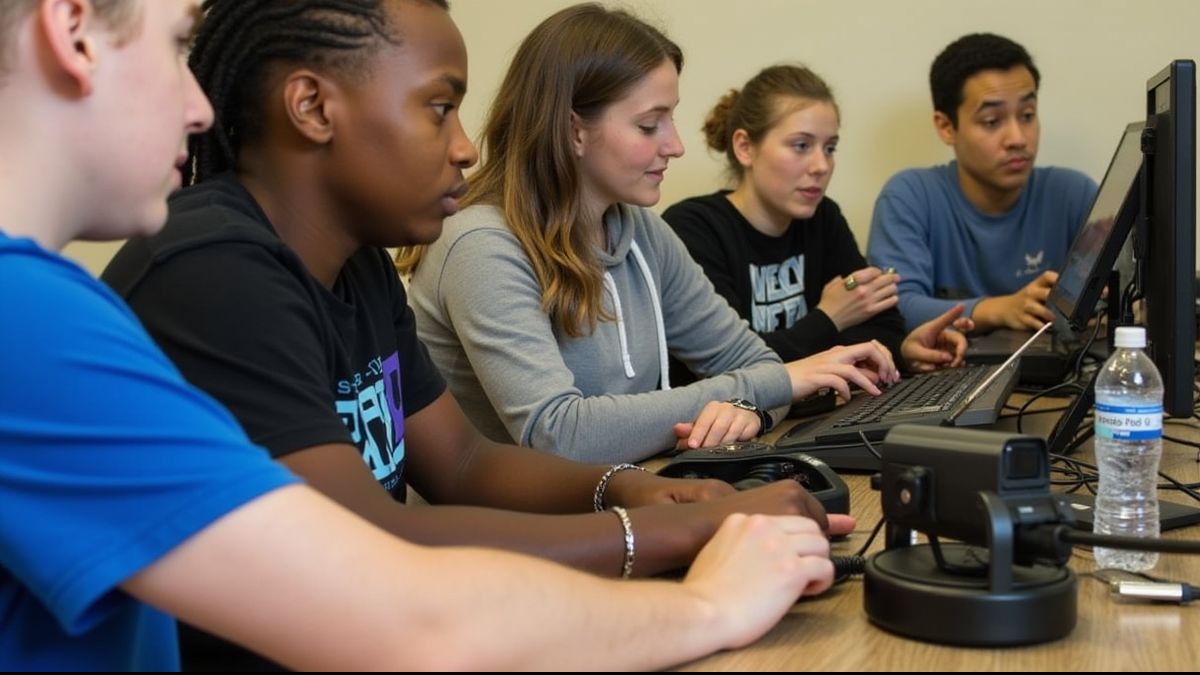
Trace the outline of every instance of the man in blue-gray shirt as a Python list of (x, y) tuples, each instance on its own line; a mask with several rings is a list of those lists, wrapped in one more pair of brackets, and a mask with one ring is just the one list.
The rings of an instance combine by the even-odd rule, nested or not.
[(1036, 106), (1040, 75), (1027, 51), (1014, 41), (992, 34), (969, 34), (948, 45), (934, 61), (930, 74), (935, 127), (941, 139), (955, 150), (955, 160), (945, 165), (900, 171), (887, 182), (877, 200), (870, 229), (867, 258), (879, 268), (894, 267), (901, 277), (899, 306), (910, 330), (963, 301), (978, 330), (1035, 328), (1054, 317), (1044, 304), (1072, 241), (1098, 189), (1094, 181), (1078, 171), (1055, 167), (1033, 168), (1041, 129)]

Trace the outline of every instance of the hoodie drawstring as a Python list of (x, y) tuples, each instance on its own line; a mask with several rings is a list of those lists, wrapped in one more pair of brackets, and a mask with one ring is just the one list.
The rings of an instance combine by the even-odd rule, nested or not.
[[(630, 249), (648, 288), (655, 317), (656, 336), (659, 350), (660, 372), (660, 384), (662, 390), (670, 390), (668, 353), (665, 332), (665, 326), (658, 291), (649, 267), (636, 241), (632, 241)], [(612, 298), (616, 319), (622, 360), (626, 377), (632, 379), (635, 375), (628, 349), (628, 339), (621, 305), (614, 279), (609, 272), (605, 271), (604, 280)]]

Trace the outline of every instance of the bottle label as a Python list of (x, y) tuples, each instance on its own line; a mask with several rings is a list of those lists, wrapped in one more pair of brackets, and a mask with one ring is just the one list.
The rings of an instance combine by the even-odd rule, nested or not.
[(1110, 439), (1129, 440), (1152, 440), (1162, 438), (1162, 405), (1126, 406), (1097, 403), (1095, 407), (1095, 432), (1098, 437)]

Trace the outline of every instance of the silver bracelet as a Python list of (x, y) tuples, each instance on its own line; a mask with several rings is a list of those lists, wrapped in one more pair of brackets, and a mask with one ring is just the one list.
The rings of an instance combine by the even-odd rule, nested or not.
[(635, 557), (635, 542), (633, 530), (631, 522), (626, 510), (619, 506), (614, 506), (610, 509), (619, 517), (623, 529), (624, 541), (624, 553), (621, 576), (624, 580), (630, 578), (632, 574)]
[(620, 463), (612, 466), (603, 474), (596, 486), (593, 493), (593, 506), (595, 512), (600, 512), (605, 510), (605, 494), (609, 483), (616, 474), (625, 470), (633, 470), (646, 471), (646, 469), (638, 465), (627, 463)]

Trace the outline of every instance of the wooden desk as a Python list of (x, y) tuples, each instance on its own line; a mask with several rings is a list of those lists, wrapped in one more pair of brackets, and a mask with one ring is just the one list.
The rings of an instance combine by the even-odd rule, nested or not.
[[(1071, 635), (1061, 640), (1034, 646), (996, 649), (950, 647), (919, 642), (888, 633), (869, 622), (863, 609), (863, 585), (861, 577), (850, 579), (820, 597), (798, 603), (780, 623), (755, 644), (740, 650), (717, 654), (686, 665), (680, 670), (820, 670), (956, 670), (1036, 670), (1059, 671), (1131, 670), (1197, 670), (1200, 666), (1200, 602), (1189, 605), (1131, 603), (1112, 599), (1106, 585), (1088, 574), (1096, 569), (1090, 551), (1076, 548), (1070, 567), (1078, 574), (1078, 621)], [(850, 555), (860, 547), (881, 515), (878, 494), (870, 490), (867, 475), (847, 475), (846, 479), (851, 492), (851, 512), (858, 520), (858, 529), (847, 541), (834, 543), (833, 555)], [(1200, 466), (1195, 449), (1165, 442), (1162, 469), (1183, 482), (1200, 482)], [(1200, 585), (1200, 557), (1163, 554), (1152, 575)], [(1200, 428), (1168, 425), (1168, 434), (1200, 440)], [(1200, 527), (1194, 526), (1168, 532), (1167, 537), (1200, 540)], [(1174, 501), (1187, 502), (1185, 494), (1159, 491)], [(1043, 431), (1054, 419), (1035, 424), (1034, 432)], [(882, 533), (871, 550), (882, 550)]]

